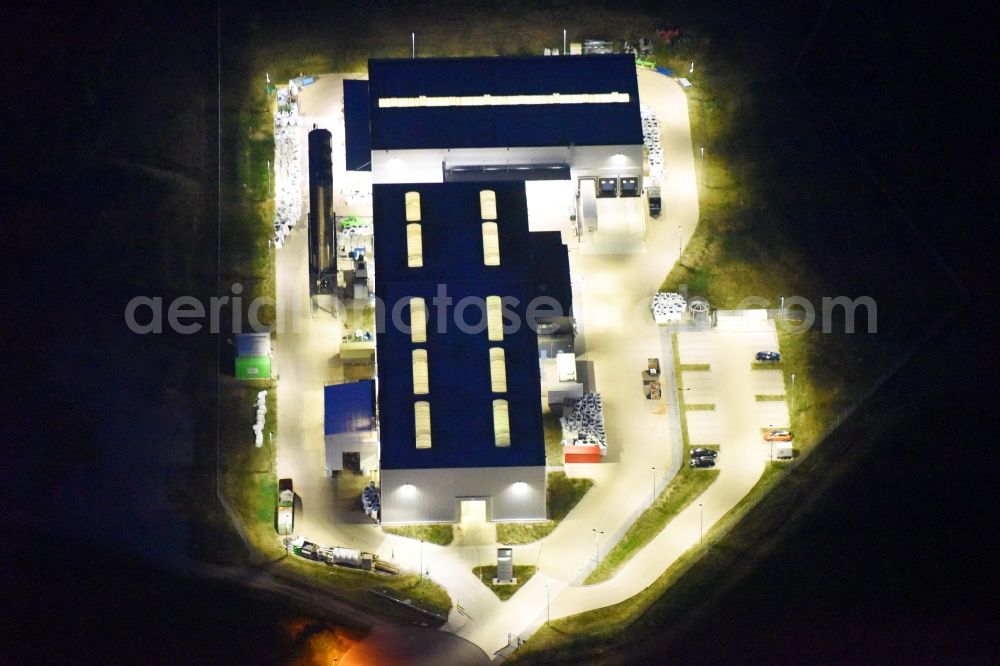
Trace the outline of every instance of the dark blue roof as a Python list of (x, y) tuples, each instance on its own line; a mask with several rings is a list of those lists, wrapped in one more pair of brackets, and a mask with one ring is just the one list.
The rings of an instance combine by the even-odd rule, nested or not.
[[(369, 61), (371, 141), (372, 149), (563, 146), (570, 145), (630, 145), (642, 143), (637, 80), (634, 59), (629, 55), (595, 55), (564, 57), (541, 56), (523, 57), (424, 58)], [(598, 93), (629, 93), (629, 103), (451, 107), (379, 108), (377, 99), (391, 97)]]
[[(502, 342), (490, 342), (485, 331), (472, 333), (459, 330), (453, 315), (456, 304), (469, 297), (480, 299), (494, 295), (518, 300), (509, 308), (522, 322), (535, 290), (530, 262), (526, 201), (523, 182), (509, 183), (456, 183), (374, 185), (375, 291), (386, 307), (386, 323), (377, 337), (381, 466), (387, 469), (526, 466), (544, 465), (544, 438), (542, 429), (537, 336), (527, 325), (509, 328)], [(483, 266), (479, 190), (488, 188), (496, 191), (501, 264), (498, 268)], [(428, 308), (427, 343), (413, 344), (408, 331), (398, 330), (392, 323), (392, 306), (417, 295), (424, 298)], [(413, 269), (406, 267), (405, 192), (420, 191), (424, 268)], [(511, 432), (510, 447), (494, 446), (492, 400), (507, 399)], [(414, 401), (428, 400), (431, 413), (431, 449), (415, 448)], [(492, 394), (489, 365), (489, 347), (501, 346), (506, 354), (507, 393)], [(412, 349), (427, 349), (429, 394), (414, 396), (412, 379)], [(451, 300), (445, 327), (439, 329), (433, 300), (442, 284)], [(478, 306), (469, 306), (464, 321), (478, 323), (481, 312)], [(397, 311), (401, 322), (409, 323), (409, 307)]]
[(547, 296), (555, 299), (559, 303), (563, 316), (570, 316), (572, 309), (572, 298), (568, 252), (568, 248), (562, 242), (561, 233), (557, 231), (531, 232), (529, 248), (536, 292), (540, 296)]
[(346, 155), (346, 169), (350, 171), (371, 171), (371, 146), (368, 108), (369, 104), (368, 88), (368, 82), (364, 80), (357, 80), (345, 79), (343, 83), (344, 89), (344, 113), (346, 133), (345, 149)]
[(374, 383), (371, 379), (350, 383), (324, 386), (324, 434), (328, 435), (372, 430), (374, 426)]
[[(526, 195), (523, 181), (503, 182), (469, 182), (438, 184), (407, 184), (375, 185), (373, 207), (375, 242), (376, 280), (384, 282), (407, 281), (469, 281), (528, 280), (531, 275)], [(484, 266), (482, 250), (482, 234), (479, 192), (485, 188), (496, 192), (496, 206), (499, 217), (498, 230), (501, 259), (500, 266)], [(405, 192), (418, 191), (421, 197), (423, 268), (408, 268), (405, 229)]]

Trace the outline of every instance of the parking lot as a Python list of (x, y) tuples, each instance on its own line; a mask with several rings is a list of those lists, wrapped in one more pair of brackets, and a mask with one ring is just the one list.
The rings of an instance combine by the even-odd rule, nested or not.
[[(722, 312), (715, 328), (704, 332), (684, 332), (677, 334), (681, 365), (709, 365), (709, 370), (682, 371), (682, 398), (688, 408), (685, 415), (690, 445), (719, 444), (722, 452), (719, 461), (720, 467), (730, 461), (769, 458), (770, 448), (760, 437), (761, 428), (789, 426), (789, 416), (783, 372), (777, 369), (755, 367), (754, 359), (756, 352), (779, 350), (774, 321), (767, 319), (765, 310)], [(714, 409), (698, 409), (704, 406), (714, 406)]]

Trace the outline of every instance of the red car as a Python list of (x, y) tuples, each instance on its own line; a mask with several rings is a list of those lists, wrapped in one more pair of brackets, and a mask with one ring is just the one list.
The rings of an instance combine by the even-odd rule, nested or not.
[(769, 430), (763, 433), (763, 439), (766, 441), (776, 441), (787, 442), (793, 440), (793, 434), (788, 430)]

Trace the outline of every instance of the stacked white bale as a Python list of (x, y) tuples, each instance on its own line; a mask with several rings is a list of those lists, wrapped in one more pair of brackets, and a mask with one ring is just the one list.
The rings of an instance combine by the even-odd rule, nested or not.
[(651, 307), (655, 324), (664, 324), (672, 322), (678, 322), (683, 320), (687, 306), (686, 301), (681, 294), (674, 292), (657, 292), (653, 298)]
[(663, 177), (663, 155), (660, 143), (660, 128), (654, 112), (650, 107), (640, 106), (644, 146), (647, 148), (651, 182), (657, 183)]
[(252, 428), (255, 436), (255, 446), (259, 448), (263, 446), (263, 431), (265, 423), (265, 419), (267, 411), (266, 402), (267, 391), (263, 390), (258, 392), (256, 400), (254, 404), (256, 408), (256, 419)]
[(561, 418), (564, 443), (569, 445), (584, 446), (600, 446), (601, 455), (606, 455), (607, 439), (604, 424), (602, 399), (599, 393), (585, 393), (579, 400), (575, 402), (569, 414)]
[(274, 118), (275, 159), (274, 165), (275, 211), (274, 219), (275, 239), (276, 246), (281, 247), (292, 226), (296, 224), (301, 214), (300, 153), (298, 130), (299, 121), (298, 104), (292, 98), (287, 88), (282, 88), (277, 91), (277, 108)]

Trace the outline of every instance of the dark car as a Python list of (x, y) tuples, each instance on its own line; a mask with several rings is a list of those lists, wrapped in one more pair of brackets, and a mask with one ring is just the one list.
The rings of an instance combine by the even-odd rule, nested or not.
[(693, 468), (710, 468), (716, 465), (715, 459), (710, 456), (701, 456), (703, 457), (693, 458), (689, 461), (689, 466)]
[(780, 353), (771, 351), (761, 351), (757, 352), (755, 357), (757, 362), (778, 362), (781, 360)]
[(696, 448), (690, 450), (690, 458), (708, 457), (715, 458), (719, 455), (718, 451), (710, 449), (704, 448)]

